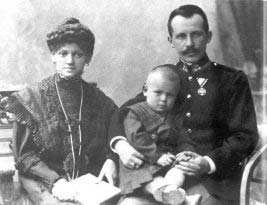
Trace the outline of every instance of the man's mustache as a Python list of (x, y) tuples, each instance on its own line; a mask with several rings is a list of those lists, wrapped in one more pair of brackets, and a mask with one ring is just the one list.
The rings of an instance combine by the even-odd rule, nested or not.
[(189, 48), (183, 51), (183, 55), (190, 54), (191, 53), (195, 53), (199, 50), (193, 48)]

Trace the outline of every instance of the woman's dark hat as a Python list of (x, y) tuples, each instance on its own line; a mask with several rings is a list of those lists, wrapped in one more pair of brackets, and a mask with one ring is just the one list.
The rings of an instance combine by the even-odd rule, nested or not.
[(80, 48), (88, 55), (92, 55), (94, 47), (95, 39), (94, 35), (90, 29), (82, 24), (81, 24), (79, 20), (75, 18), (67, 18), (59, 25), (53, 31), (48, 34), (47, 35), (47, 44), (51, 52), (54, 52), (60, 48), (64, 43), (77, 43)]

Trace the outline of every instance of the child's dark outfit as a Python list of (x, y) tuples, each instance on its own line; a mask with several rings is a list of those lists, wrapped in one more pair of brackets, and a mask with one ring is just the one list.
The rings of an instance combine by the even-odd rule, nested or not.
[(161, 115), (152, 110), (146, 102), (142, 102), (126, 107), (127, 113), (124, 119), (124, 123), (125, 133), (128, 141), (134, 148), (145, 156), (145, 163), (138, 169), (127, 169), (120, 161), (120, 186), (124, 194), (132, 193), (135, 189), (139, 188), (145, 183), (152, 181), (156, 173), (164, 168), (156, 164), (157, 161), (162, 154), (169, 152), (175, 155), (180, 151), (189, 150), (193, 151), (193, 147), (189, 144), (185, 143), (179, 143), (179, 133), (177, 125), (173, 124), (179, 122), (178, 117), (170, 114)]

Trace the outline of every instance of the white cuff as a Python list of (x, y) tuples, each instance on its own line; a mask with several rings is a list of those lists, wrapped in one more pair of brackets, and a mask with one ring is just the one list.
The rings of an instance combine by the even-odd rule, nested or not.
[(210, 168), (210, 172), (209, 170), (208, 174), (211, 174), (215, 172), (216, 170), (216, 166), (214, 162), (210, 157), (206, 156), (204, 156), (204, 160), (205, 158), (209, 164)]
[(112, 138), (110, 142), (110, 148), (114, 153), (118, 153), (117, 152), (115, 149), (115, 145), (117, 141), (122, 140), (128, 141), (127, 140), (124, 136), (116, 136)]

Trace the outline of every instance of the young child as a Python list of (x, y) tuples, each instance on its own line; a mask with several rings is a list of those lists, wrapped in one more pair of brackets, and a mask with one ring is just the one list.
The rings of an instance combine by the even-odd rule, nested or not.
[[(178, 93), (180, 88), (180, 79), (175, 65), (166, 64), (155, 67), (149, 74), (143, 89), (143, 93), (146, 97), (146, 101), (142, 102), (126, 107), (124, 121), (125, 134), (130, 144), (145, 156), (145, 162), (143, 166), (137, 169), (129, 169), (120, 162), (120, 185), (123, 193), (126, 194), (132, 193), (136, 190), (141, 188), (152, 195), (157, 201), (168, 204), (181, 204), (185, 199), (185, 191), (179, 187), (183, 185), (185, 176), (181, 170), (175, 167), (177, 150), (177, 132), (173, 129), (176, 116), (173, 115), (171, 111), (175, 102)], [(179, 155), (179, 160), (189, 160), (190, 156), (185, 156)], [(189, 150), (193, 151), (190, 146)]]

